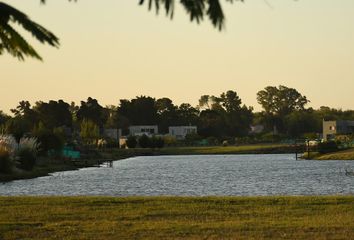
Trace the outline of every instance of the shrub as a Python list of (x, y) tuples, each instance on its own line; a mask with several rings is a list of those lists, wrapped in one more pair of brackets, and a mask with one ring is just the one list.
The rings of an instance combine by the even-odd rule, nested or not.
[(228, 141), (226, 140), (225, 139), (222, 143), (222, 146), (225, 147), (229, 145)]
[(214, 146), (219, 144), (219, 142), (217, 138), (212, 136), (210, 137), (209, 137), (206, 139), (208, 143), (208, 145)]
[(137, 141), (135, 137), (133, 136), (129, 136), (127, 139), (126, 144), (128, 148), (135, 148), (137, 144)]
[(18, 159), (19, 165), (18, 167), (25, 170), (32, 170), (36, 163), (36, 156), (31, 150), (27, 148), (22, 148), (24, 149), (20, 149), (18, 153)]
[(43, 129), (39, 131), (35, 134), (39, 142), (41, 147), (40, 152), (44, 154), (45, 154), (50, 150), (55, 151), (53, 152), (58, 152), (63, 148), (64, 144), (61, 137), (59, 136), (58, 136), (51, 131), (47, 129)]
[(323, 154), (333, 152), (338, 151), (338, 146), (336, 142), (332, 141), (328, 141), (326, 142), (322, 142), (318, 144), (318, 149), (319, 153)]
[(163, 148), (165, 143), (163, 138), (161, 137), (153, 137), (152, 136), (151, 141), (150, 147), (153, 148)]
[(177, 144), (177, 141), (175, 137), (173, 136), (167, 135), (163, 137), (164, 145), (172, 146)]
[(0, 173), (10, 173), (12, 170), (13, 162), (10, 156), (10, 152), (3, 146), (0, 145)]
[(37, 157), (37, 152), (38, 154), (40, 144), (38, 143), (36, 138), (21, 138), (19, 145), (18, 158), (19, 164), (19, 168), (26, 170), (32, 170), (36, 163)]
[(142, 148), (147, 148), (151, 146), (151, 142), (148, 136), (144, 134), (145, 135), (140, 136), (138, 140), (139, 146)]
[(15, 139), (12, 135), (0, 135), (0, 147), (2, 147), (6, 150), (7, 150), (10, 155), (10, 158), (13, 158), (15, 155), (18, 148), (18, 145)]

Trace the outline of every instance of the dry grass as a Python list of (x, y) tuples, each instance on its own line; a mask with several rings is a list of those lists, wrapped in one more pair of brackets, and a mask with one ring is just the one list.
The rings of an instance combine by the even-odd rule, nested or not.
[(103, 197), (0, 197), (0, 239), (354, 239), (354, 196), (342, 197), (336, 197), (133, 197), (125, 198)]
[(321, 155), (317, 157), (316, 158), (316, 159), (321, 160), (354, 160), (354, 148), (351, 148), (351, 149), (340, 151), (338, 152)]

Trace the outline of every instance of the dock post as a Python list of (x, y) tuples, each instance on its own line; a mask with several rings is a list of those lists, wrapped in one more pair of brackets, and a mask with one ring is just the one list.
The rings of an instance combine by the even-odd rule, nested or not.
[(295, 155), (297, 161), (298, 159), (298, 151), (297, 142), (295, 138)]

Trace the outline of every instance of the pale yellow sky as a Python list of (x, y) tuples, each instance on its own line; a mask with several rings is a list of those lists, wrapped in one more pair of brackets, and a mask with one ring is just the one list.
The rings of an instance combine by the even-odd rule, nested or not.
[(69, 3), (65, 0), (49, 0), (46, 6), (39, 5), (39, 0), (6, 0), (10, 3), (26, 13), (34, 20), (44, 25), (61, 38), (61, 48), (57, 49), (35, 43), (33, 39), (29, 38), (44, 59), (44, 62), (29, 59), (22, 63), (6, 54), (0, 57), (0, 109), (6, 112), (15, 107), (20, 100), (28, 100), (33, 103), (39, 100), (61, 99), (78, 102), (90, 96), (98, 99), (102, 105), (118, 104), (119, 99), (145, 95), (156, 97), (168, 97), (178, 104), (186, 102), (196, 105), (200, 96), (204, 94), (218, 95), (222, 92), (230, 89), (237, 91), (245, 104), (254, 106), (256, 110), (261, 110), (256, 100), (256, 92), (269, 85), (283, 85), (296, 88), (311, 100), (310, 106), (317, 108), (322, 105), (346, 109), (354, 109), (353, 93), (354, 89), (354, 0), (302, 0), (298, 1), (286, 0), (268, 0), (272, 8), (262, 0), (246, 0), (246, 3), (223, 4), (227, 20), (225, 32), (217, 32), (207, 20), (200, 25), (190, 23), (182, 8), (176, 8), (175, 20), (171, 21), (162, 14), (158, 16), (137, 4), (139, 0), (80, 0), (76, 3)]

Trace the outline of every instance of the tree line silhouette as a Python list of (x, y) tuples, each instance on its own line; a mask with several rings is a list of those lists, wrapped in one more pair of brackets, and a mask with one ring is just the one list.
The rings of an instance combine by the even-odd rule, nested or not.
[(132, 99), (121, 99), (117, 105), (103, 106), (95, 99), (91, 97), (77, 105), (73, 102), (69, 103), (62, 100), (52, 100), (47, 102), (39, 101), (32, 106), (28, 101), (22, 101), (12, 110), (13, 116), (7, 115), (0, 111), (0, 132), (12, 134), (18, 139), (25, 134), (35, 135), (41, 129), (51, 133), (60, 131), (64, 127), (73, 131), (79, 130), (83, 120), (89, 120), (101, 131), (105, 128), (113, 128), (122, 129), (123, 134), (127, 134), (130, 125), (158, 125), (160, 134), (167, 134), (169, 126), (177, 126), (194, 125), (198, 127), (198, 135), (203, 138), (213, 137), (217, 139), (238, 138), (251, 136), (250, 129), (252, 125), (261, 125), (265, 129), (257, 135), (281, 136), (290, 138), (309, 136), (315, 136), (322, 131), (322, 120), (339, 119), (354, 120), (354, 110), (344, 111), (327, 107), (322, 107), (316, 110), (312, 108), (306, 108), (308, 101), (306, 97), (301, 94), (295, 89), (284, 86), (275, 87), (269, 86), (257, 93), (257, 99), (264, 110), (255, 113), (253, 108), (244, 104), (236, 92), (231, 90), (222, 93), (218, 96), (208, 95), (201, 96), (198, 105), (194, 107), (188, 103), (183, 103), (179, 105), (175, 105), (172, 100), (166, 97), (157, 99), (149, 96), (139, 96)]

